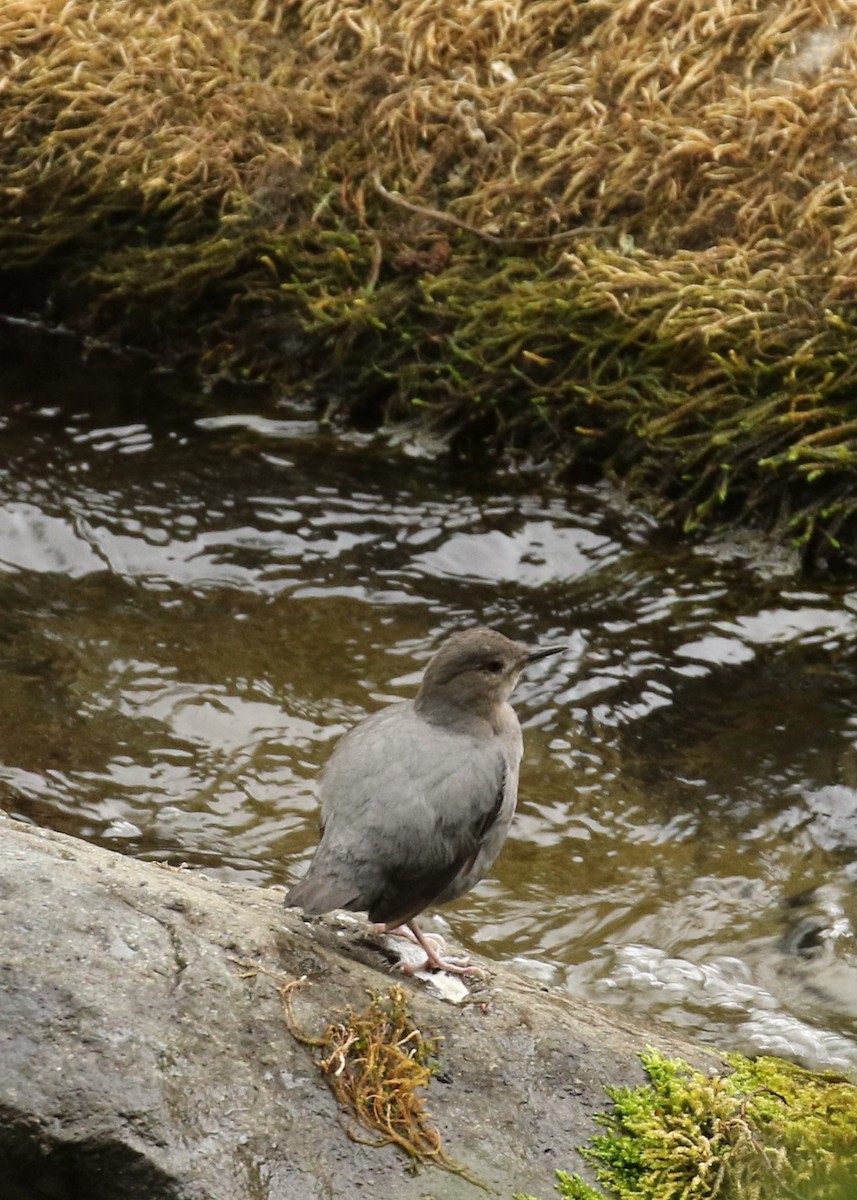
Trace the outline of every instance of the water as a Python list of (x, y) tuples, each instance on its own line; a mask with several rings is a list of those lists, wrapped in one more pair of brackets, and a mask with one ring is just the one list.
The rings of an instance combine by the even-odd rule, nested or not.
[(515, 693), (526, 741), (520, 808), (512, 836), (489, 881), (443, 913), (458, 939), (497, 960), (602, 1003), (655, 1017), (719, 1045), (857, 1070), (857, 695), (854, 688), (857, 598), (847, 587), (801, 583), (788, 559), (750, 541), (678, 545), (606, 490), (552, 491), (539, 468), (501, 479), (436, 460), (415, 441), (319, 432), (309, 408), (248, 393), (203, 401), (136, 365), (78, 363), (50, 345), (27, 351), (5, 347), (0, 410), (0, 805), (20, 817), (144, 858), (184, 863), (257, 886), (288, 882), (302, 870), (315, 842), (314, 776), (337, 736), (363, 714), (413, 691), (425, 660), (446, 631), (480, 621), (532, 642), (568, 641), (569, 652), (533, 668)]

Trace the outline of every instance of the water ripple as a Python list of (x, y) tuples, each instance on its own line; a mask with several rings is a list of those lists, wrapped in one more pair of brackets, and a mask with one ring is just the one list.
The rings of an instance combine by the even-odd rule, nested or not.
[(336, 737), (362, 715), (412, 691), (437, 640), (460, 625), (486, 622), (531, 643), (566, 643), (568, 651), (527, 673), (515, 696), (527, 737), (519, 815), (492, 877), (448, 912), (456, 934), (539, 979), (562, 980), (578, 994), (664, 1019), (722, 1043), (850, 1070), (857, 1064), (857, 843), (857, 702), (853, 690), (857, 601), (847, 588), (799, 585), (784, 561), (744, 542), (676, 546), (606, 489), (582, 489), (566, 499), (531, 476), (499, 481), (424, 455), (406, 457), (365, 435), (336, 439), (295, 402), (199, 414), (194, 400), (153, 401), (152, 386), (76, 368), (33, 381), (32, 374), (7, 375), (5, 387), (18, 389), (0, 421), (0, 796), (15, 814), (149, 858), (187, 862), (262, 886), (295, 877), (315, 843), (315, 778)]

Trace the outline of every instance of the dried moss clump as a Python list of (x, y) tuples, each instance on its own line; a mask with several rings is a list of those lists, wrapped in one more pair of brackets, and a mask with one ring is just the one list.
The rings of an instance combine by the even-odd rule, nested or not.
[[(854, 1164), (857, 1159), (857, 1087), (836, 1077), (811, 1073), (774, 1058), (747, 1059), (738, 1055), (727, 1056), (733, 1073), (705, 1075), (679, 1060), (669, 1060), (652, 1051), (642, 1057), (651, 1084), (640, 1088), (609, 1090), (615, 1108), (599, 1119), (608, 1132), (594, 1138), (582, 1153), (593, 1164), (599, 1184), (616, 1200), (707, 1200), (718, 1196), (722, 1200), (850, 1200), (854, 1195)], [(604, 1194), (578, 1177), (559, 1172), (558, 1192), (564, 1200), (605, 1200)]]
[(857, 158), (857, 26), (852, 0), (680, 0), (661, 6), (638, 0), (218, 0), (6, 0), (0, 15), (0, 259), (8, 296), (44, 309), (85, 331), (146, 344), (167, 361), (190, 355), (205, 374), (340, 385), (342, 412), (431, 420), (463, 447), (490, 444), (514, 457), (550, 461), (571, 473), (608, 471), (687, 529), (738, 519), (786, 528), (813, 564), (857, 559)]
[[(458, 1174), (468, 1174), (445, 1154), (438, 1131), (432, 1125), (423, 1094), (437, 1066), (439, 1039), (422, 1033), (412, 1022), (405, 990), (393, 985), (385, 998), (373, 993), (367, 1009), (359, 1015), (350, 1009), (341, 1021), (332, 1021), (319, 1037), (310, 1037), (297, 1029), (285, 995), (287, 1021), (294, 1036), (314, 1050), (318, 1066), (337, 1100), (358, 1124), (376, 1136), (371, 1145), (395, 1144), (407, 1155), (414, 1167), (432, 1163)], [(350, 1124), (349, 1135), (356, 1141), (366, 1141)]]

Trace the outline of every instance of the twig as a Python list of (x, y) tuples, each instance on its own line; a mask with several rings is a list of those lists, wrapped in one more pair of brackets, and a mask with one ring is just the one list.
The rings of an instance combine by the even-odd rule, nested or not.
[(503, 236), (491, 234), (452, 215), (433, 208), (413, 203), (390, 191), (382, 184), (378, 175), (374, 174), (372, 178), (373, 185), (380, 196), (387, 201), (415, 214), (456, 227), (493, 244), (502, 246), (511, 244), (524, 245), (542, 245), (560, 242), (580, 236), (603, 232), (602, 226), (580, 226), (572, 230), (566, 230), (555, 234), (530, 237)]

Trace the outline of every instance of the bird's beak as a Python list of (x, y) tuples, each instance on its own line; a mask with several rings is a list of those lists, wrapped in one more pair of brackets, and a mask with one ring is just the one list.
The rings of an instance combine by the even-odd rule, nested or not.
[(569, 648), (564, 645), (551, 647), (535, 649), (528, 654), (525, 661), (528, 664), (538, 661), (542, 659), (562, 652)]

